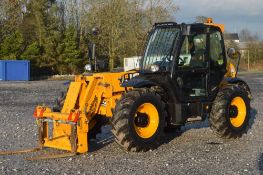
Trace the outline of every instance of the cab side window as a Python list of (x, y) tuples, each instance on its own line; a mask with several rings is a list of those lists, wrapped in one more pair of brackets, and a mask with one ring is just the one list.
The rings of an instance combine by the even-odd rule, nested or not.
[(222, 67), (224, 63), (224, 59), (223, 44), (223, 39), (220, 32), (217, 31), (210, 34), (210, 55), (211, 63), (211, 67), (214, 68)]
[(206, 66), (206, 42), (206, 34), (193, 34), (195, 35), (186, 36), (183, 43), (178, 61), (178, 68), (205, 68)]

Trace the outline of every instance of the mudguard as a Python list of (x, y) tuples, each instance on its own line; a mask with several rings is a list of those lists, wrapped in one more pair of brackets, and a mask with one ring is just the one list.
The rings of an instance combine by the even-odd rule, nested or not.
[(245, 86), (246, 90), (249, 92), (249, 96), (251, 100), (252, 98), (252, 94), (249, 86), (248, 85), (243, 79), (239, 78), (234, 78), (228, 77), (223, 80), (229, 84), (240, 84), (244, 86)]
[(123, 82), (121, 86), (124, 87), (129, 87), (138, 88), (147, 87), (156, 86), (156, 83), (153, 82), (149, 80), (142, 77), (134, 77), (134, 78), (128, 81)]

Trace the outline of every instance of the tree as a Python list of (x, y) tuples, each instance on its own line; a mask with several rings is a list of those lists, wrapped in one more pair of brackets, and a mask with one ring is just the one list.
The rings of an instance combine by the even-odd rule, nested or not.
[(41, 0), (37, 1), (33, 0), (27, 4), (27, 12), (25, 15), (24, 21), (25, 30), (29, 28), (33, 29), (31, 31), (32, 35), (27, 35), (25, 31), (25, 37), (34, 41), (33, 42), (37, 41), (37, 46), (39, 47), (40, 55), (34, 62), (36, 66), (41, 68), (46, 67), (50, 68), (52, 72), (57, 73), (58, 61), (59, 53), (57, 52), (57, 48), (61, 40), (62, 42), (64, 29), (62, 23), (64, 21), (60, 21), (61, 17), (59, 13), (59, 7), (55, 0)]
[(58, 69), (60, 74), (66, 73), (68, 71), (64, 68), (67, 67), (64, 65), (68, 65), (67, 66), (70, 71), (70, 72), (77, 73), (79, 72), (78, 67), (80, 64), (82, 60), (81, 57), (81, 53), (79, 49), (78, 50), (77, 39), (77, 32), (73, 26), (71, 26), (66, 29), (64, 40), (63, 39), (62, 43), (59, 48), (61, 52), (60, 51), (59, 61), (59, 65)]
[[(6, 59), (27, 59), (31, 61), (31, 65), (36, 71), (44, 69), (52, 73), (76, 73), (81, 71), (87, 57), (88, 43), (92, 42), (96, 44), (96, 57), (100, 60), (108, 61), (110, 70), (123, 64), (123, 58), (137, 55), (138, 56), (142, 53), (143, 45), (147, 33), (155, 22), (169, 21), (174, 20), (174, 14), (178, 9), (173, 0), (70, 0), (64, 1), (52, 0), (0, 0), (0, 56)], [(95, 37), (90, 32), (93, 27), (99, 27), (100, 31), (99, 35)]]
[(41, 0), (35, 1), (37, 0), (31, 0), (27, 5), (27, 11), (26, 15), (30, 17), (33, 22), (37, 34), (38, 42), (40, 46), (43, 46), (44, 43), (47, 35), (46, 31), (48, 23), (48, 17), (49, 1), (47, 0)]
[(257, 36), (254, 35), (253, 37), (252, 33), (247, 29), (242, 29), (239, 34), (240, 40), (244, 42), (252, 41), (257, 39)]
[(155, 22), (159, 22), (168, 20), (172, 18), (171, 11), (174, 12), (178, 9), (171, 0), (159, 0), (155, 1), (151, 0), (110, 0), (104, 1), (100, 0), (95, 2), (93, 1), (89, 1), (90, 5), (90, 9), (88, 15), (88, 22), (89, 20), (88, 28), (92, 28), (94, 26), (98, 26), (101, 30), (101, 34), (98, 38), (90, 37), (98, 46), (101, 50), (99, 52), (100, 55), (108, 55), (109, 59), (109, 69), (111, 70), (122, 63), (124, 57), (134, 56), (139, 54), (139, 50), (141, 50), (143, 41), (145, 34), (151, 27)]
[(10, 34), (4, 38), (2, 43), (0, 45), (0, 53), (1, 59), (14, 60), (19, 59), (20, 56), (23, 49), (23, 45), (24, 41), (22, 35), (19, 31), (15, 31), (15, 32)]
[(35, 64), (36, 64), (36, 62), (41, 55), (40, 56), (41, 52), (41, 49), (38, 43), (38, 41), (37, 43), (36, 41), (32, 43), (27, 46), (27, 47), (21, 56), (21, 59), (30, 60), (32, 65), (32, 63)]
[(245, 55), (249, 55), (250, 62), (252, 62), (255, 67), (258, 62), (262, 62), (263, 56), (263, 45), (261, 40), (260, 42), (259, 36), (257, 34), (253, 34), (247, 29), (242, 29), (240, 32), (240, 37), (241, 41), (245, 43), (246, 45), (246, 51), (249, 52)]

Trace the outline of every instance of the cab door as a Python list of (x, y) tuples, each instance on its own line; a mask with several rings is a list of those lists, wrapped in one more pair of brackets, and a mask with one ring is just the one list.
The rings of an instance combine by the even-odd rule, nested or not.
[(221, 31), (220, 33), (219, 29), (213, 28), (210, 30), (209, 39), (209, 51), (210, 69), (209, 84), (208, 88), (209, 94), (211, 97), (214, 97), (218, 91), (219, 86), (218, 86), (224, 77), (224, 76), (226, 73), (226, 65), (227, 63), (226, 58), (226, 54), (225, 50), (223, 37)]
[(200, 101), (200, 99), (207, 99), (208, 95), (208, 89), (209, 67), (209, 63), (208, 46), (207, 48), (208, 42), (208, 34), (203, 30), (196, 30), (189, 35), (184, 37), (182, 45), (179, 56), (176, 62), (173, 78), (174, 84), (175, 82), (177, 94), (181, 102), (187, 102)]

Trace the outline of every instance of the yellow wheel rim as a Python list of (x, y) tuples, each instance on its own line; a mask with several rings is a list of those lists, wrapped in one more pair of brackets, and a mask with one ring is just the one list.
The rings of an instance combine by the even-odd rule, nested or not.
[(246, 109), (246, 105), (244, 101), (241, 97), (235, 97), (231, 102), (229, 109), (230, 119), (230, 121), (232, 125), (233, 126), (237, 128), (243, 125), (244, 121), (245, 122), (247, 110)]
[(150, 103), (145, 103), (141, 105), (138, 108), (134, 117), (134, 127), (137, 134), (142, 138), (147, 139), (153, 136), (156, 132), (158, 128), (159, 122), (159, 116), (158, 111), (154, 105)]

